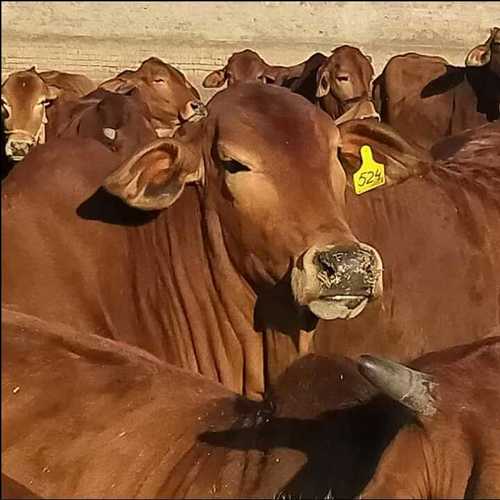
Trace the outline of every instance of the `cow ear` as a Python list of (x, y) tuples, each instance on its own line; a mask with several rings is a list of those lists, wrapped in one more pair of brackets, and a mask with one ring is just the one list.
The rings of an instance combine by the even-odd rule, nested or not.
[(53, 85), (47, 85), (48, 93), (47, 91), (46, 99), (50, 101), (56, 99), (62, 94), (63, 90), (60, 88)]
[(128, 205), (144, 210), (158, 210), (170, 207), (180, 196), (188, 183), (203, 180), (204, 171), (201, 156), (196, 154), (187, 146), (173, 139), (160, 139), (143, 148), (105, 179), (104, 186), (106, 190), (122, 199)]
[(432, 165), (432, 159), (430, 153), (407, 142), (393, 129), (387, 125), (370, 120), (350, 120), (338, 126), (341, 138), (339, 149), (339, 159), (350, 177), (362, 166), (361, 147), (366, 145), (370, 147), (375, 161), (384, 165), (385, 175), (385, 185), (389, 186), (397, 184), (413, 176), (423, 176), (429, 171)]
[(123, 80), (118, 78), (114, 78), (104, 82), (99, 85), (98, 87), (108, 91), (122, 94), (126, 94), (130, 92), (137, 87), (136, 82)]
[(220, 70), (213, 71), (206, 76), (202, 83), (203, 87), (208, 88), (218, 88), (223, 86), (226, 80), (225, 68)]
[(316, 93), (316, 97), (318, 98), (326, 96), (330, 92), (330, 88), (329, 73), (327, 70), (320, 70), (318, 81), (318, 83)]
[(478, 67), (487, 65), (491, 59), (491, 44), (485, 44), (479, 45), (471, 50), (466, 56), (465, 65), (471, 67)]

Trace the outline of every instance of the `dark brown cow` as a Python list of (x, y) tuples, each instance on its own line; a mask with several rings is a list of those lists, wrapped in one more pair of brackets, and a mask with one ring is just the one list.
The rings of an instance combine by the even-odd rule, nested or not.
[(466, 67), (450, 66), (444, 58), (410, 53), (393, 57), (387, 64), (382, 73), (374, 82), (374, 96), (377, 108), (383, 121), (394, 127), (403, 137), (412, 142), (428, 149), (438, 140), (466, 129), (476, 127), (500, 117), (500, 30), (494, 27), (487, 42), (471, 50), (466, 59)]
[(386, 173), (390, 169), (393, 182), (401, 183), (393, 188), (381, 187), (359, 196), (348, 190), (347, 207), (349, 225), (358, 237), (378, 249), (384, 261), (384, 293), (381, 300), (368, 305), (362, 315), (347, 322), (321, 322), (316, 329), (315, 348), (318, 352), (331, 351), (354, 357), (366, 352), (405, 361), (411, 360), (427, 352), (478, 339), (500, 323), (500, 122), (493, 122), (480, 128), (443, 160), (435, 161), (403, 140), (387, 125), (356, 120), (341, 125), (341, 158), (347, 171), (348, 183), (352, 183), (352, 172), (360, 166), (359, 151), (361, 145), (371, 145), (375, 160), (385, 164)]
[(359, 49), (346, 45), (334, 49), (328, 58), (319, 53), (313, 54), (309, 59), (295, 66), (273, 66), (268, 64), (255, 52), (248, 49), (232, 54), (224, 68), (212, 72), (203, 80), (203, 86), (208, 88), (221, 87), (227, 82), (229, 86), (239, 82), (259, 80), (265, 83), (281, 85), (305, 97), (313, 103), (320, 102), (322, 108), (335, 120), (344, 115), (339, 123), (355, 118), (378, 117), (371, 100), (371, 86), (373, 75), (370, 56), (365, 56)]
[[(376, 251), (359, 243), (344, 220), (345, 175), (337, 158), (338, 130), (329, 117), (302, 97), (276, 86), (248, 82), (226, 90), (211, 98), (207, 120), (182, 126), (174, 139), (161, 139), (140, 150), (117, 170), (116, 158), (92, 141), (60, 141), (37, 149), (12, 173), (3, 186), (2, 290), (4, 303), (39, 317), (72, 325), (78, 330), (120, 339), (143, 348), (168, 361), (222, 382), (234, 391), (259, 398), (271, 381), (297, 356), (309, 350), (311, 313), (328, 319), (354, 317), (381, 292), (381, 262)], [(132, 209), (100, 189), (103, 185), (131, 205), (145, 211)]]
[(390, 361), (366, 356), (361, 359), (360, 368), (363, 374), (386, 394), (410, 409), (415, 417), (414, 422), (403, 427), (385, 450), (374, 476), (361, 495), (362, 498), (500, 498), (500, 337), (496, 336), (476, 343), (429, 354), (411, 365), (418, 370), (407, 368)]
[(75, 99), (92, 91), (96, 88), (96, 84), (83, 75), (64, 73), (57, 71), (37, 72), (33, 66), (30, 70), (11, 73), (2, 85), (2, 113), (4, 132), (7, 137), (5, 151), (8, 159), (15, 161), (21, 160), (34, 145), (46, 142), (46, 125), (50, 120), (50, 109), (46, 109), (55, 99)]
[(142, 63), (136, 71), (126, 70), (114, 78), (100, 84), (103, 89), (121, 93), (128, 92), (134, 88), (138, 90), (142, 99), (150, 109), (154, 127), (159, 137), (172, 136), (181, 123), (188, 120), (192, 121), (205, 117), (206, 110), (200, 99), (200, 95), (196, 89), (179, 70), (155, 57), (150, 57)]
[[(473, 499), (498, 496), (498, 475), (494, 469), (498, 450), (498, 433), (500, 337), (487, 339), (482, 342), (431, 354), (411, 364), (412, 368), (425, 371), (425, 375), (386, 360), (362, 357), (359, 368), (385, 395), (377, 395), (377, 389), (358, 373), (357, 364), (348, 358), (307, 356), (292, 364), (276, 383), (267, 401), (258, 403), (243, 399), (220, 385), (162, 362), (140, 349), (98, 336), (82, 334), (67, 327), (6, 309), (2, 310), (2, 470), (19, 493), (25, 486), (42, 497), (55, 498), (351, 498), (365, 489), (363, 496), (420, 498), (464, 496), (464, 485), (471, 476), (468, 492)], [(443, 490), (439, 481), (452, 469), (453, 475)], [(376, 475), (367, 486), (384, 451)], [(427, 464), (418, 462), (425, 455)], [(431, 473), (421, 481), (424, 471)]]

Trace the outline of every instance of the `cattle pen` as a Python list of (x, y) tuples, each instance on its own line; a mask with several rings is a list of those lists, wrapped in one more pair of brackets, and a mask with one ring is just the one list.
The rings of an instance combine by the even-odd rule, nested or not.
[(270, 64), (296, 64), (315, 52), (329, 53), (336, 46), (350, 44), (358, 47), (372, 57), (376, 75), (380, 72), (390, 57), (398, 53), (411, 52), (443, 56), (453, 64), (461, 65), (469, 48), (494, 25), (500, 24), (500, 2), (385, 2), (381, 3), (349, 1), (317, 2), (104, 2), (29, 2), (4, 1), (1, 6), (2, 20), (2, 82), (9, 73), (36, 65), (38, 71), (53, 69), (84, 74), (98, 81), (109, 78), (126, 68), (134, 69), (149, 56), (155, 55), (183, 71), (206, 99), (215, 92), (211, 89), (204, 89), (200, 83), (208, 72), (223, 65), (231, 53), (247, 48), (255, 49)]

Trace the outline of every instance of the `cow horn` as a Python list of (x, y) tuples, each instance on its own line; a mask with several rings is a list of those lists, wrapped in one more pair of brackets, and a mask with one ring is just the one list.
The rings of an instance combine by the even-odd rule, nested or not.
[(401, 364), (385, 359), (367, 355), (364, 355), (359, 358), (358, 363), (359, 370), (371, 383), (388, 396), (404, 405), (420, 415), (430, 416), (434, 414), (436, 410), (432, 393), (435, 384), (430, 375), (409, 368)]

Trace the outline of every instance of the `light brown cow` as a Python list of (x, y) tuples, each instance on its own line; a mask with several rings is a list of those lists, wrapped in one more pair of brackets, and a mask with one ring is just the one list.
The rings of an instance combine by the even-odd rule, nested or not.
[(8, 158), (14, 161), (20, 161), (34, 145), (44, 143), (46, 139), (46, 125), (50, 119), (50, 110), (45, 110), (56, 99), (73, 99), (84, 95), (94, 90), (97, 86), (86, 76), (55, 71), (37, 72), (34, 66), (28, 70), (10, 74), (2, 85), (2, 115), (4, 126), (4, 132), (7, 137), (5, 151)]
[[(95, 143), (62, 141), (33, 152), (9, 177), (3, 187), (3, 300), (27, 313), (72, 325), (80, 330), (113, 337), (147, 349), (163, 359), (220, 381), (235, 391), (258, 398), (274, 378), (299, 355), (309, 351), (311, 312), (324, 318), (353, 317), (381, 292), (381, 261), (376, 251), (359, 243), (345, 222), (344, 205), (345, 175), (337, 158), (338, 130), (327, 114), (284, 88), (254, 82), (231, 87), (211, 98), (207, 120), (183, 125), (174, 138), (158, 140), (139, 151), (121, 167)], [(131, 207), (100, 189), (103, 185)], [(62, 240), (53, 232), (64, 231)]]
[(357, 48), (348, 45), (344, 45), (334, 49), (329, 57), (317, 71), (317, 84), (316, 97), (319, 98), (321, 107), (339, 124), (354, 118), (380, 118), (372, 102), (372, 81), (374, 73), (371, 57), (364, 54)]
[(335, 120), (343, 116), (338, 123), (357, 118), (379, 117), (371, 101), (371, 86), (373, 74), (370, 57), (363, 54), (359, 49), (345, 45), (333, 50), (331, 56), (327, 58), (323, 54), (315, 53), (305, 61), (294, 66), (280, 66), (267, 64), (255, 51), (247, 49), (232, 54), (224, 68), (213, 71), (206, 76), (202, 85), (209, 88), (222, 87), (226, 82), (229, 86), (239, 82), (259, 80), (263, 82), (283, 86), (305, 97), (313, 103), (319, 102), (324, 110)]
[(154, 127), (159, 137), (171, 137), (182, 122), (189, 120), (193, 121), (206, 116), (206, 110), (195, 87), (189, 82), (182, 72), (156, 57), (150, 57), (142, 63), (136, 71), (126, 70), (115, 77), (100, 84), (102, 89), (121, 93), (128, 92), (134, 88), (137, 88), (143, 101), (149, 106)]
[(391, 398), (410, 409), (412, 415), (392, 440), (384, 452), (374, 476), (359, 498), (500, 498), (500, 337), (496, 336), (474, 343), (430, 354), (420, 359), (409, 368), (387, 360), (364, 356), (360, 359), (360, 370), (374, 385)]

